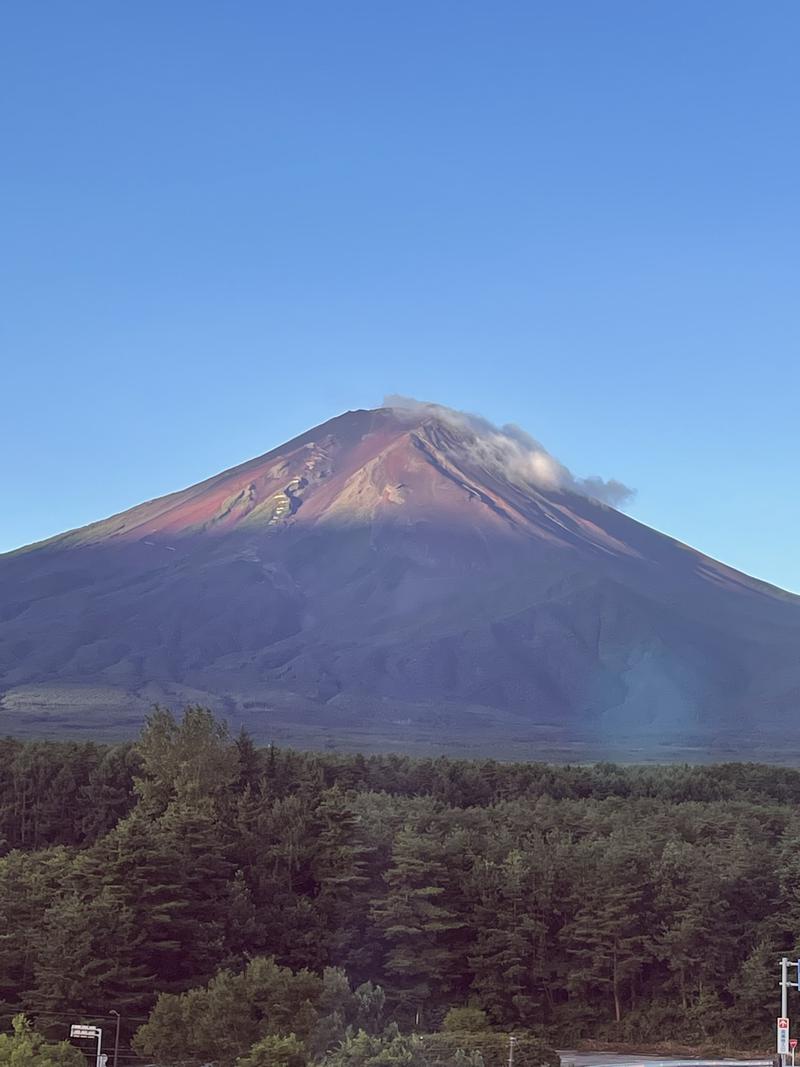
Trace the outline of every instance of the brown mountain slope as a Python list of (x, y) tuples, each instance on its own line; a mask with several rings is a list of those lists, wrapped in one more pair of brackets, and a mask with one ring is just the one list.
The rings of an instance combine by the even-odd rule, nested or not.
[(266, 455), (192, 487), (0, 559), (0, 685), (3, 728), (36, 730), (131, 723), (155, 700), (176, 704), (193, 699), (217, 706), (264, 738), (365, 747), (430, 744), (500, 752), (612, 750), (621, 745), (652, 753), (665, 743), (703, 752), (776, 743), (799, 702), (800, 600), (712, 561), (584, 494), (546, 455), (508, 435), (426, 408), (413, 412), (384, 409), (346, 413)]

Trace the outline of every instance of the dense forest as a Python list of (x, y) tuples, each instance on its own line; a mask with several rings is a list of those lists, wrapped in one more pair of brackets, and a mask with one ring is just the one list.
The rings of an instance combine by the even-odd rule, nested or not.
[(327, 754), (256, 748), (245, 734), (233, 740), (208, 711), (193, 707), (180, 719), (156, 709), (135, 745), (0, 741), (0, 1008), (4, 1028), (21, 1011), (52, 1039), (66, 1036), (70, 1021), (99, 1020), (112, 1032), (116, 1011), (122, 1016), (124, 1056), (139, 1055), (145, 1063), (239, 1063), (240, 1067), (307, 1063), (500, 1063), (510, 1031), (518, 1035), (519, 1064), (548, 1061), (545, 1047), (581, 1036), (619, 1040), (704, 1042), (721, 1036), (768, 1050), (777, 1004), (777, 960), (800, 942), (800, 772), (748, 764), (633, 768)]

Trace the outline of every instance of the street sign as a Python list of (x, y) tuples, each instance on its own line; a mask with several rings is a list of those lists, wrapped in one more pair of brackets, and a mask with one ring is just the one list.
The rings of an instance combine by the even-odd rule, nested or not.
[(789, 1053), (789, 1019), (786, 1017), (778, 1017), (777, 1022), (777, 1053), (785, 1055)]
[(70, 1037), (76, 1038), (95, 1039), (100, 1035), (100, 1028), (91, 1025), (73, 1024), (70, 1028)]
[(789, 1041), (789, 1045), (790, 1049), (794, 1050), (797, 1046), (798, 1042), (798, 1039), (790, 1039)]

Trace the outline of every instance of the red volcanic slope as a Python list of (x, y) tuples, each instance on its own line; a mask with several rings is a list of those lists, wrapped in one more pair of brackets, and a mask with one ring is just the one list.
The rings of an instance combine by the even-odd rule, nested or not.
[[(344, 414), (275, 450), (178, 493), (147, 503), (53, 541), (81, 546), (122, 539), (253, 530), (260, 526), (290, 526), (295, 524), (414, 521), (436, 515), (440, 521), (485, 526), (494, 531), (560, 539), (558, 528), (563, 525), (564, 505), (540, 499), (532, 521), (530, 497), (494, 472), (464, 461), (459, 433), (434, 417), (415, 424), (389, 409)], [(588, 535), (623, 552), (627, 549), (586, 519), (580, 520)]]
[(152, 701), (204, 700), (246, 721), (258, 733), (301, 741), (330, 737), (349, 743), (407, 743), (412, 735), (454, 744), (467, 732), (500, 746), (506, 738), (612, 741), (635, 733), (649, 747), (667, 741), (708, 747), (720, 740), (776, 732), (800, 693), (800, 600), (740, 574), (573, 490), (537, 486), (500, 452), (482, 427), (429, 410), (416, 415), (382, 409), (347, 413), (263, 456), (179, 492), (0, 559), (0, 686), (8, 727), (28, 715), (113, 717), (123, 707), (138, 714)]

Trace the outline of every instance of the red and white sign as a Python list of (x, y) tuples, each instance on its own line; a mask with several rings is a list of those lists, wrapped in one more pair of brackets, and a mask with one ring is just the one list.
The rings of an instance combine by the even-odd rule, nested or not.
[(798, 1042), (798, 1039), (790, 1039), (789, 1041), (789, 1045), (790, 1049), (794, 1050), (797, 1046)]
[(788, 1054), (790, 1045), (789, 1042), (789, 1019), (785, 1017), (778, 1017), (777, 1022), (777, 1052), (780, 1054)]

